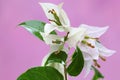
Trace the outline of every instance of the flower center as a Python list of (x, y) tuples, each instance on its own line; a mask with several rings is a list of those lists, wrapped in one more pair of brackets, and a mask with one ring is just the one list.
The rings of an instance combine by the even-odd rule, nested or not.
[(88, 42), (87, 41), (88, 39), (92, 39), (99, 42), (99, 38), (94, 38), (87, 36), (86, 37), (85, 35), (84, 40), (82, 40), (82, 43), (87, 45), (88, 46), (92, 48), (95, 48), (95, 46)]
[(51, 10), (49, 10), (48, 13), (51, 13), (54, 17), (55, 20), (53, 20), (49, 19), (49, 21), (53, 22), (59, 26), (61, 26), (62, 25), (58, 16), (55, 10), (53, 9)]
[(56, 14), (55, 10), (53, 9), (51, 10), (49, 10), (48, 13), (55, 14)]
[(92, 48), (95, 48), (95, 46), (85, 40), (82, 40), (82, 43), (87, 45), (88, 46)]

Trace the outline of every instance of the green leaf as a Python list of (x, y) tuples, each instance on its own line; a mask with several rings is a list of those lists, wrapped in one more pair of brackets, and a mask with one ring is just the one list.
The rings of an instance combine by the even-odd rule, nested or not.
[(72, 57), (72, 61), (70, 65), (68, 66), (67, 70), (68, 74), (72, 76), (76, 76), (80, 74), (84, 66), (84, 60), (81, 50), (77, 47)]
[[(23, 22), (18, 25), (23, 27), (31, 33), (37, 37), (41, 40), (43, 40), (43, 38), (41, 34), (40, 33), (40, 32), (44, 32), (44, 27), (46, 23), (41, 21), (34, 20), (30, 20), (30, 21)], [(50, 33), (52, 34), (56, 34), (56, 32), (54, 31), (52, 32)]]
[(64, 80), (64, 79), (61, 73), (58, 72), (55, 68), (46, 66), (47, 67), (38, 67), (32, 68), (28, 70), (17, 78), (17, 80)]
[(58, 63), (63, 63), (64, 61), (64, 64), (67, 58), (67, 54), (63, 51), (60, 51), (60, 52), (56, 54), (56, 52), (53, 52), (48, 58), (45, 64), (46, 65), (49, 63), (57, 62)]
[(94, 71), (94, 75), (92, 80), (97, 80), (101, 78), (103, 79), (104, 77), (98, 69), (97, 71), (97, 67), (96, 69), (93, 65), (92, 67)]
[(39, 32), (33, 31), (32, 34), (33, 34), (37, 37), (43, 41), (44, 41), (42, 36)]
[(19, 25), (30, 29), (34, 31), (40, 32), (44, 32), (44, 28), (43, 27), (45, 26), (45, 22), (34, 20), (28, 20), (30, 21), (23, 22), (19, 24)]

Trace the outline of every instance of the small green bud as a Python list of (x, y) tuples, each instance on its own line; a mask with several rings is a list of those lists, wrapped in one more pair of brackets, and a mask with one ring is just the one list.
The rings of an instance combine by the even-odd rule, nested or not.
[(83, 37), (86, 39), (87, 39), (91, 38), (88, 36)]

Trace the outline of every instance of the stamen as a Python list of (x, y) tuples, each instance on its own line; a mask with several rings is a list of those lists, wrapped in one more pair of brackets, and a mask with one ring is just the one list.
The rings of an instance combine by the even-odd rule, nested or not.
[(48, 20), (57, 24), (60, 24), (58, 22), (54, 20), (48, 19)]
[(87, 42), (88, 43), (86, 43), (89, 47), (94, 48), (96, 47), (94, 46), (90, 43)]
[(54, 9), (50, 10), (49, 9), (48, 13), (51, 13), (54, 17), (55, 20), (53, 20), (49, 19), (49, 21), (55, 22), (58, 26), (61, 26), (62, 25), (60, 21), (59, 17), (55, 11)]
[(80, 41), (84, 44), (85, 44), (92, 48), (95, 48), (95, 46), (94, 46), (90, 43), (84, 40)]
[(58, 44), (63, 43), (62, 41), (58, 40), (54, 41), (51, 42), (54, 43)]
[(92, 38), (90, 39), (96, 39), (94, 40), (99, 41), (99, 38)]
[(52, 41), (52, 43), (56, 43), (56, 41)]
[(106, 61), (106, 59), (104, 58), (105, 57), (99, 56), (101, 60)]
[(55, 20), (47, 19), (52, 22), (57, 22)]
[(51, 10), (49, 10), (48, 13), (55, 14), (56, 14), (55, 10), (53, 9)]
[(55, 20), (48, 19), (49, 21), (56, 22)]
[(98, 68), (102, 67), (97, 63), (97, 60), (92, 60), (94, 61), (94, 65), (98, 67)]

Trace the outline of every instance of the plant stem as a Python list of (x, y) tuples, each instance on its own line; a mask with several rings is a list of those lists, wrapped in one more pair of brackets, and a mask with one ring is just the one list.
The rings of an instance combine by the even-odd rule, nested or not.
[[(67, 63), (65, 63), (64, 68), (64, 70), (65, 80), (67, 80), (67, 68), (66, 67)], [(67, 34), (64, 38), (64, 45), (65, 43), (68, 38), (69, 32), (67, 32)]]
[(65, 80), (67, 80), (67, 74), (66, 63), (64, 66), (64, 70)]

